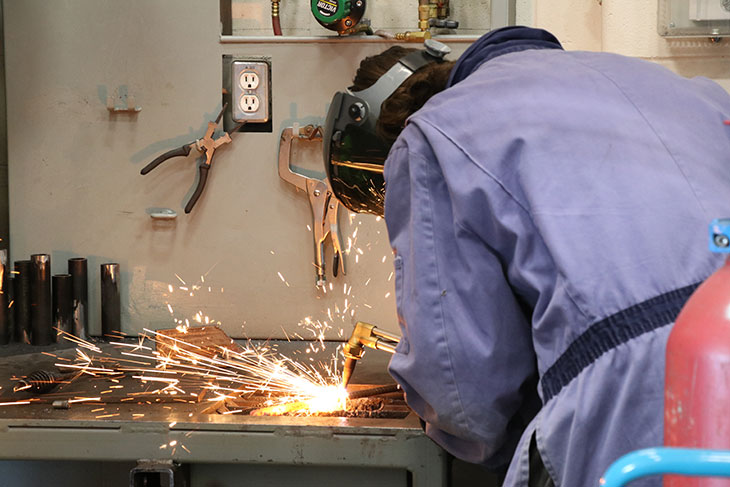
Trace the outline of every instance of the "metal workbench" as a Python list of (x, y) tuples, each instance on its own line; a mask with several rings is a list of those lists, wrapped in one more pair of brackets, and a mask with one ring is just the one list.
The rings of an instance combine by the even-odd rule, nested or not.
[[(401, 419), (349, 418), (337, 417), (261, 417), (204, 413), (201, 405), (177, 402), (172, 398), (152, 405), (107, 401), (102, 412), (98, 403), (74, 403), (67, 409), (54, 409), (50, 403), (0, 407), (0, 460), (41, 461), (45, 463), (13, 463), (34, 470), (49, 461), (80, 462), (74, 470), (77, 477), (80, 471), (99, 472), (107, 486), (129, 485), (129, 478), (113, 479), (106, 476), (113, 470), (88, 468), (94, 462), (126, 462), (129, 466), (142, 459), (171, 460), (187, 466), (194, 486), (215, 486), (240, 485), (236, 480), (247, 479), (246, 485), (280, 485), (293, 482), (300, 486), (313, 485), (337, 485), (357, 479), (357, 485), (443, 486), (447, 484), (448, 455), (424, 435), (417, 417), (412, 413)], [(4, 358), (0, 367), (0, 393), (12, 388), (7, 379), (14, 373), (27, 373), (51, 358), (35, 353)], [(379, 370), (379, 374), (369, 375), (365, 364), (357, 371), (359, 379), (376, 380), (386, 369), (376, 356), (370, 365)], [(53, 485), (79, 485), (55, 478)], [(100, 481), (86, 478), (85, 485), (101, 485)], [(0, 464), (0, 479), (7, 479)]]

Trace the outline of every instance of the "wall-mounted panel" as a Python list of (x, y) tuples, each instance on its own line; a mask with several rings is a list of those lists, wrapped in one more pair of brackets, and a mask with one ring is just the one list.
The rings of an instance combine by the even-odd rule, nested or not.
[(711, 37), (726, 36), (730, 35), (730, 0), (659, 0), (659, 7), (657, 28), (660, 35), (672, 37), (689, 37), (694, 36)]
[(602, 8), (603, 50), (616, 53), (650, 59), (672, 59), (703, 60), (709, 71), (716, 72), (718, 66), (728, 66), (722, 58), (730, 54), (730, 42), (726, 39), (720, 42), (713, 42), (709, 37), (681, 38), (662, 37), (656, 30), (656, 22), (659, 7), (658, 2), (636, 2), (632, 0), (617, 0), (610, 2), (604, 2)]
[[(44, 0), (5, 3), (12, 261), (23, 259), (34, 253), (50, 253), (53, 273), (65, 272), (68, 257), (88, 257), (91, 332), (100, 332), (99, 264), (117, 261), (121, 266), (122, 330), (128, 333), (175, 326), (179, 320), (221, 322), (223, 329), (234, 337), (277, 338), (311, 333), (298, 325), (305, 317), (327, 324), (326, 337), (336, 339), (357, 319), (375, 323), (386, 330), (397, 331), (392, 257), (384, 222), (371, 216), (341, 215), (342, 238), (351, 251), (346, 257), (347, 274), (329, 279), (326, 293), (316, 288), (310, 208), (305, 194), (280, 179), (276, 168), (280, 133), (288, 125), (322, 124), (333, 92), (349, 85), (360, 59), (386, 49), (391, 43), (339, 39), (335, 42), (220, 43), (219, 1), (137, 0), (80, 0), (52, 7)], [(196, 184), (196, 156), (173, 158), (143, 177), (139, 170), (159, 155), (201, 137), (221, 108), (222, 60), (224, 55), (247, 58), (263, 56), (271, 59), (273, 133), (239, 133), (217, 151), (203, 195), (188, 216), (182, 211)], [(131, 95), (141, 111), (112, 113), (106, 107), (110, 95), (121, 104)], [(150, 208), (168, 208), (178, 213), (174, 220), (152, 220)], [(303, 152), (296, 164), (322, 168), (320, 156)], [(455, 58), (469, 43), (451, 43)], [(332, 257), (329, 246), (324, 257), (331, 267)]]

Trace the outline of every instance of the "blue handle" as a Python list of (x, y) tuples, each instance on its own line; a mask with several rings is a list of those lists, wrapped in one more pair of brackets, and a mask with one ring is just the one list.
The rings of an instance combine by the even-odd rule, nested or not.
[(694, 476), (730, 477), (730, 451), (721, 450), (688, 449), (676, 448), (652, 448), (635, 451), (620, 458), (609, 467), (601, 481), (601, 487), (620, 487), (638, 478), (651, 475), (668, 474), (674, 474)]

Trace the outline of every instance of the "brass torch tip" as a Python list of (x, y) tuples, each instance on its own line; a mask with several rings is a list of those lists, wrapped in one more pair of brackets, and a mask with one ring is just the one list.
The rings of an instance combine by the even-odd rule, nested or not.
[(343, 368), (342, 383), (343, 387), (347, 387), (347, 386), (354, 371), (355, 367), (357, 363), (357, 360), (352, 358), (346, 358), (345, 363)]

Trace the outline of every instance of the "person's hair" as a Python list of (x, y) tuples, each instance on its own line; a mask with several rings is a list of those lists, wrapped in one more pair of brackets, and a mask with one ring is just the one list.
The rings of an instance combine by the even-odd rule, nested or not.
[[(454, 62), (433, 62), (419, 68), (408, 78), (382, 103), (376, 129), (379, 136), (391, 144), (395, 141), (405, 126), (407, 118), (421, 108), (427, 100), (437, 93), (445, 89)], [(371, 86), (384, 74), (403, 57), (417, 49), (394, 46), (380, 54), (363, 59), (357, 71), (350, 90), (355, 91), (361, 91)]]

